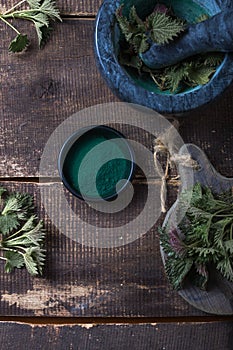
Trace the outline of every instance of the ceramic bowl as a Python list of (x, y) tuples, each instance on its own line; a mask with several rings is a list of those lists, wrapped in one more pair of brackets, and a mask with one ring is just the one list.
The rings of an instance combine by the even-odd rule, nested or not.
[(132, 179), (135, 167), (134, 154), (131, 146), (125, 137), (118, 131), (110, 127), (103, 125), (97, 125), (83, 128), (78, 130), (67, 139), (61, 149), (58, 159), (58, 168), (61, 179), (66, 188), (75, 196), (81, 199), (96, 202), (104, 200), (113, 200), (124, 190)]
[[(189, 88), (181, 93), (176, 94), (172, 94), (168, 91), (160, 91), (150, 79), (142, 79), (138, 74), (127, 69), (120, 65), (118, 59), (120, 35), (119, 28), (115, 16), (116, 9), (124, 2), (124, 12), (127, 12), (134, 4), (138, 13), (143, 18), (150, 14), (157, 3), (157, 0), (127, 0), (123, 1), (117, 0), (105, 0), (99, 10), (97, 15), (95, 29), (95, 54), (98, 67), (102, 75), (110, 88), (121, 100), (142, 105), (148, 107), (161, 113), (183, 113), (210, 102), (218, 95), (232, 82), (233, 76), (233, 54), (225, 54), (224, 59), (209, 82), (205, 85)], [(231, 0), (211, 0), (207, 1), (199, 0), (159, 0), (158, 2), (167, 5), (171, 4), (177, 16), (186, 20), (190, 23), (204, 13), (212, 16), (220, 12), (225, 8), (232, 6)]]

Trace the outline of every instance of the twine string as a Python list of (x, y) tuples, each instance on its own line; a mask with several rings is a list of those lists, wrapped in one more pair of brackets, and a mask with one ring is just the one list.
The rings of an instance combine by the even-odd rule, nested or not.
[[(161, 208), (162, 214), (167, 212), (166, 204), (167, 194), (167, 182), (170, 176), (169, 174), (169, 170), (175, 168), (177, 164), (184, 166), (189, 167), (196, 169), (199, 167), (198, 163), (193, 159), (189, 153), (184, 155), (180, 154), (178, 149), (172, 149), (172, 155), (169, 149), (169, 143), (171, 138), (171, 134), (174, 130), (174, 124), (177, 128), (178, 124), (178, 120), (177, 122), (176, 118), (173, 124), (166, 132), (161, 135), (155, 140), (154, 153), (154, 162), (155, 168), (162, 181), (160, 193)], [(166, 165), (164, 172), (162, 168), (158, 159), (158, 154), (163, 154), (166, 158)], [(176, 179), (180, 177), (178, 176)]]

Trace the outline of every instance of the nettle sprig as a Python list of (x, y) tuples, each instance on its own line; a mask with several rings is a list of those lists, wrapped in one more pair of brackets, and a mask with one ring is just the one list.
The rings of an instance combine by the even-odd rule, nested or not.
[[(128, 17), (124, 15), (124, 5), (121, 5), (116, 12), (116, 17), (121, 33), (119, 59), (120, 64), (131, 69), (136, 70), (138, 75), (147, 79), (150, 78), (157, 86), (162, 91), (168, 90), (172, 93), (180, 93), (187, 88), (207, 84), (216, 70), (216, 67), (223, 61), (224, 54), (217, 52), (201, 54), (190, 58), (171, 66), (160, 69), (151, 69), (144, 64), (139, 55), (148, 50), (152, 43), (163, 45), (175, 40), (186, 28), (187, 24), (183, 21), (175, 16), (172, 10), (161, 4), (157, 4), (153, 12), (143, 20), (138, 15), (135, 6), (131, 6)], [(195, 19), (197, 23), (205, 20), (209, 17), (205, 14)]]
[(184, 217), (177, 227), (165, 227), (160, 229), (160, 238), (162, 247), (166, 257), (165, 267), (168, 278), (174, 289), (178, 289), (182, 288), (187, 277), (189, 277), (190, 281), (202, 289), (206, 290), (209, 277), (210, 269), (216, 269), (224, 277), (233, 283), (233, 197), (231, 192), (220, 195), (213, 194), (210, 188), (203, 188), (198, 182), (192, 190), (184, 192), (180, 199), (179, 206), (182, 210), (182, 203), (187, 206), (187, 198), (192, 197), (189, 207)]
[[(10, 9), (0, 14), (0, 19), (14, 31), (15, 31), (17, 35), (11, 42), (9, 46), (9, 51), (14, 52), (20, 52), (24, 50), (29, 44), (28, 34), (22, 34), (9, 20), (21, 19), (29, 21), (33, 23), (35, 27), (37, 34), (40, 49), (45, 44), (49, 37), (52, 29), (51, 25), (51, 21), (60, 20), (61, 22), (61, 17), (54, 1), (50, 0), (22, 0), (15, 5)], [(20, 9), (25, 4), (27, 5), (26, 8)]]
[(183, 22), (166, 14), (165, 12), (159, 12), (159, 9), (153, 12), (143, 21), (137, 14), (135, 6), (132, 6), (129, 13), (129, 18), (128, 18), (122, 14), (123, 9), (124, 5), (121, 5), (116, 12), (116, 17), (120, 28), (122, 33), (125, 37), (126, 41), (131, 45), (136, 53), (143, 53), (149, 48), (150, 42), (155, 42), (158, 44), (163, 44), (167, 43), (175, 37), (184, 30), (185, 26)]
[(34, 212), (33, 198), (29, 194), (15, 193), (9, 195), (4, 188), (0, 187), (0, 204), (1, 208), (0, 217), (0, 250), (1, 254), (0, 259), (5, 261), (5, 271), (10, 272), (15, 268), (20, 268), (24, 266), (31, 275), (36, 275), (41, 274), (45, 259), (45, 251), (43, 247), (45, 232), (43, 228), (43, 222), (37, 218)]

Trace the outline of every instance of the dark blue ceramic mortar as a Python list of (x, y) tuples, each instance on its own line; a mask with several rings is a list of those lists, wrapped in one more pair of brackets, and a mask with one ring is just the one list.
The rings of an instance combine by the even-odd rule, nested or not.
[[(119, 43), (119, 28), (116, 22), (115, 14), (116, 10), (122, 2), (121, 0), (105, 0), (100, 8), (96, 18), (95, 37), (95, 51), (97, 64), (102, 75), (110, 88), (121, 100), (146, 106), (161, 113), (182, 113), (198, 107), (211, 101), (218, 95), (224, 91), (227, 86), (229, 86), (233, 78), (233, 54), (229, 53), (225, 54), (224, 60), (218, 68), (208, 84), (191, 88), (187, 88), (184, 92), (176, 94), (172, 94), (168, 91), (160, 91), (151, 80), (143, 80), (137, 73), (133, 73), (121, 66), (118, 61)], [(232, 8), (233, 4), (231, 0), (211, 0), (207, 1), (201, 0), (162, 0), (158, 2), (167, 5), (172, 5), (174, 11), (177, 16), (184, 19), (191, 24), (199, 17), (203, 14), (207, 14), (213, 16), (228, 8)], [(124, 8), (125, 14), (134, 4), (139, 15), (143, 18), (150, 14), (153, 10), (157, 1), (153, 0), (124, 0)], [(216, 28), (216, 31), (221, 31), (221, 28)]]

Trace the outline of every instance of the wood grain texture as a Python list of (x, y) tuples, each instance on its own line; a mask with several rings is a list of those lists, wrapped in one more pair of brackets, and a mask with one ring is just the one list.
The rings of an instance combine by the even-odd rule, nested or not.
[(212, 103), (197, 109), (186, 114), (179, 118), (180, 124), (180, 128), (179, 130), (184, 142), (195, 144), (203, 150), (215, 168), (219, 172), (224, 176), (233, 177), (233, 120), (232, 116), (233, 104), (233, 85), (231, 85), (222, 95), (215, 99)]
[[(47, 140), (56, 127), (72, 114), (83, 109), (97, 104), (118, 101), (108, 88), (99, 74), (95, 64), (93, 49), (93, 34), (94, 22), (89, 20), (67, 20), (62, 24), (57, 24), (51, 39), (43, 50), (38, 50), (34, 30), (30, 31), (33, 38), (31, 48), (25, 53), (21, 55), (9, 55), (7, 49), (11, 34), (0, 27), (1, 47), (1, 74), (0, 78), (1, 90), (1, 107), (0, 136), (2, 141), (0, 147), (0, 177), (8, 176), (12, 177), (37, 176), (41, 156)], [(232, 157), (233, 152), (232, 131), (233, 122), (231, 112), (233, 105), (232, 95), (233, 91), (232, 86), (220, 97), (209, 105), (178, 118), (180, 123), (180, 132), (185, 142), (191, 142), (201, 147), (207, 154), (210, 160), (220, 173), (226, 176), (232, 176), (233, 172)], [(147, 135), (132, 130), (130, 125), (123, 130), (127, 135), (133, 135), (135, 139), (145, 144), (151, 148), (153, 139)]]
[[(31, 316), (60, 316), (117, 317), (140, 316), (153, 317), (200, 316), (205, 314), (195, 309), (183, 300), (176, 292), (172, 291), (166, 279), (159, 251), (159, 242), (157, 228), (158, 223), (150, 230), (140, 238), (126, 245), (114, 248), (102, 249), (83, 246), (68, 237), (74, 228), (71, 221), (67, 216), (65, 232), (58, 231), (45, 213), (40, 198), (39, 186), (46, 186), (47, 196), (56, 209), (56, 199), (52, 193), (52, 187), (57, 184), (41, 185), (12, 182), (2, 184), (11, 191), (26, 191), (34, 195), (40, 217), (45, 218), (47, 258), (43, 278), (32, 278), (24, 269), (15, 271), (11, 274), (5, 274), (3, 263), (0, 264), (0, 282), (1, 288), (0, 315)], [(132, 218), (132, 211), (124, 211), (114, 217), (109, 214), (96, 215), (83, 203), (79, 201), (75, 202), (67, 193), (68, 200), (72, 201), (78, 215), (98, 226), (104, 225), (111, 218), (112, 225), (117, 225), (121, 230), (121, 225)], [(141, 210), (142, 200), (146, 193), (145, 185), (137, 185), (136, 196), (134, 203), (134, 208), (136, 213)], [(175, 198), (170, 196), (169, 203), (173, 202)], [(174, 194), (174, 190), (168, 192)], [(59, 205), (57, 209), (59, 213)]]
[[(68, 216), (65, 235), (58, 231), (47, 216), (40, 201), (39, 187), (43, 186), (55, 208), (57, 203), (51, 188), (57, 184), (39, 185), (31, 183), (3, 182), (8, 188), (32, 193), (35, 197), (41, 217), (45, 217), (45, 222), (48, 233), (46, 241), (47, 260), (43, 278), (31, 278), (24, 269), (9, 275), (5, 274), (1, 264), (0, 269), (1, 292), (0, 315), (37, 316), (141, 316), (164, 317), (205, 315), (189, 305), (170, 289), (163, 271), (159, 250), (158, 235), (156, 225), (142, 237), (126, 246), (112, 249), (99, 249), (85, 247), (67, 237), (73, 228)], [(1, 71), (0, 80), (0, 101), (1, 109), (0, 132), (0, 178), (15, 177), (22, 178), (22, 181), (38, 175), (40, 159), (47, 140), (56, 127), (72, 114), (89, 106), (118, 100), (106, 86), (95, 65), (93, 49), (93, 38), (94, 20), (86, 19), (67, 19), (61, 24), (56, 24), (50, 40), (43, 50), (39, 51), (33, 27), (30, 32), (32, 39), (31, 45), (27, 52), (20, 55), (9, 55), (7, 49), (12, 33), (5, 30), (5, 26), (0, 26)], [(206, 152), (214, 166), (225, 176), (232, 176), (232, 156), (233, 152), (232, 127), (233, 88), (231, 87), (224, 95), (206, 107), (189, 113), (185, 116), (179, 117), (180, 131), (184, 141), (196, 143)], [(146, 192), (145, 187), (142, 183), (137, 185), (137, 196), (134, 203), (134, 210), (114, 217), (98, 216), (83, 204), (73, 203), (78, 213), (95, 225), (102, 225), (111, 222), (115, 225), (121, 225), (142, 210), (142, 203)], [(78, 16), (94, 16), (101, 1), (71, 1), (58, 3), (63, 13)], [(126, 125), (124, 132), (152, 149), (152, 135), (145, 134)], [(170, 205), (175, 199), (176, 190), (173, 186), (169, 192)], [(26, 29), (25, 24), (20, 22), (19, 28)], [(14, 2), (3, 0), (1, 4), (9, 4)], [(73, 201), (67, 193), (68, 201)]]
[(53, 130), (67, 117), (84, 108), (97, 104), (116, 100), (99, 75), (96, 67), (92, 48), (93, 44), (93, 21), (67, 20), (61, 25), (57, 25), (51, 39), (43, 50), (38, 50), (34, 31), (30, 32), (33, 38), (30, 49), (22, 55), (9, 55), (7, 48), (9, 43), (9, 37), (12, 33), (5, 32), (5, 28), (0, 27), (1, 47), (0, 67), (1, 101), (2, 111), (0, 125), (1, 144), (0, 149), (1, 159), (0, 176), (34, 176), (38, 171), (39, 161), (45, 144)]
[[(60, 11), (63, 16), (67, 15), (78, 16), (94, 16), (98, 10), (98, 9), (102, 2), (101, 0), (68, 0), (70, 1), (57, 0), (56, 2), (58, 7)], [(18, 2), (17, 1), (11, 0), (2, 0), (1, 3), (1, 8), (2, 10), (9, 9), (14, 5)]]
[(155, 324), (133, 325), (128, 324), (108, 325), (91, 325), (93, 324), (82, 325), (58, 326), (60, 325), (39, 326), (26, 324), (0, 322), (0, 340), (6, 349), (19, 350), (24, 346), (24, 350), (54, 350), (84, 350), (119, 350), (126, 349), (149, 350), (153, 349), (160, 350), (172, 350), (176, 349), (183, 350), (205, 350), (209, 349), (214, 350), (233, 350), (232, 346), (233, 326), (231, 322), (189, 323), (191, 324), (177, 323), (165, 324), (159, 323)]

